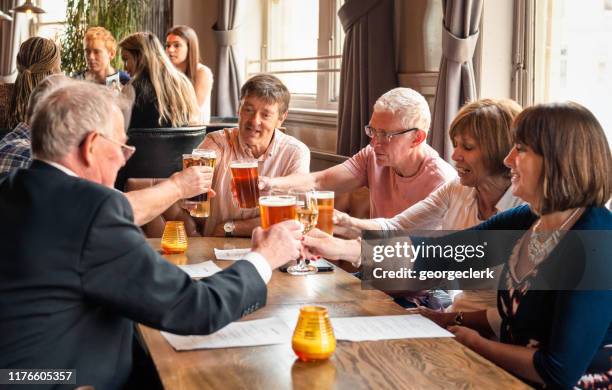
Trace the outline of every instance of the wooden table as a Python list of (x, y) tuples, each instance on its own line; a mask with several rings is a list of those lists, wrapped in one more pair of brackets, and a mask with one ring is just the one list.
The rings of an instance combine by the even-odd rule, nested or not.
[[(304, 363), (297, 360), (289, 340), (283, 345), (176, 352), (157, 330), (138, 325), (165, 388), (170, 389), (240, 388), (251, 389), (322, 389), (333, 388), (354, 390), (363, 388), (454, 389), (530, 388), (522, 382), (451, 338), (411, 339), (368, 342), (338, 342), (336, 352), (330, 360), (319, 363)], [(250, 320), (274, 316), (295, 319), (300, 307), (306, 303), (322, 305), (328, 308), (331, 317), (405, 314), (404, 310), (380, 291), (362, 291), (359, 279), (337, 268), (334, 272), (298, 277), (275, 271), (269, 285), (267, 306), (244, 318)], [(178, 263), (195, 263), (214, 258), (213, 248), (233, 248), (248, 247), (250, 243), (247, 239), (190, 238), (187, 255), (166, 256), (170, 261)], [(159, 250), (159, 239), (150, 239), (150, 245)], [(227, 267), (232, 262), (216, 261), (220, 267)]]

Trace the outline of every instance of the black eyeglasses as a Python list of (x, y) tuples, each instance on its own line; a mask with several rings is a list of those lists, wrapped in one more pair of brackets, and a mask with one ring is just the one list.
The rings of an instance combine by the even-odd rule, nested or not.
[(369, 125), (365, 125), (365, 131), (366, 135), (371, 138), (376, 140), (379, 143), (389, 143), (394, 136), (398, 136), (415, 130), (419, 130), (419, 128), (413, 128), (401, 130), (394, 132), (385, 132), (379, 129), (377, 129)]

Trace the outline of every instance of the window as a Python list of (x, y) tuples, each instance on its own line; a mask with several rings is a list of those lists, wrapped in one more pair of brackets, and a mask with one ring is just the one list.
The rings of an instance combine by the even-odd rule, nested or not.
[(337, 110), (339, 91), (341, 55), (344, 35), (336, 13), (344, 0), (265, 0), (264, 27), (261, 58), (247, 61), (247, 76), (260, 72), (273, 73), (283, 81), (292, 94), (291, 111), (302, 109), (313, 110)]
[(35, 18), (35, 23), (32, 25), (34, 29), (33, 34), (39, 36), (51, 39), (58, 42), (65, 29), (66, 9), (66, 1), (50, 0), (38, 0), (36, 4), (47, 12), (39, 15)]
[(532, 60), (527, 56), (525, 63), (525, 70), (529, 75), (522, 80), (522, 88), (529, 93), (522, 94), (524, 105), (543, 102), (572, 100), (584, 105), (595, 114), (607, 135), (608, 141), (612, 143), (612, 110), (609, 109), (612, 98), (612, 24), (612, 2), (608, 0), (581, 1), (577, 0), (525, 0), (526, 43), (530, 41), (528, 35), (532, 34), (531, 43), (525, 46), (525, 53), (532, 52)]

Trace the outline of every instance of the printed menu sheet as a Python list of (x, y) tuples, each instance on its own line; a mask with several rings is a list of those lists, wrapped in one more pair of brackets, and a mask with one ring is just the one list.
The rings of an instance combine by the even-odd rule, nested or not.
[(250, 248), (230, 249), (225, 250), (214, 248), (215, 257), (219, 260), (234, 260), (232, 261), (243, 259), (246, 254), (250, 252)]
[(161, 334), (172, 346), (176, 351), (199, 349), (209, 349), (252, 346), (279, 344), (290, 342), (292, 333), (288, 327), (280, 318), (273, 317), (259, 320), (235, 322), (210, 335), (202, 336), (186, 336), (176, 335), (162, 331)]
[(222, 270), (212, 261), (206, 261), (200, 263), (194, 264), (178, 265), (184, 271), (192, 278), (202, 278), (210, 276)]
[(346, 317), (330, 318), (334, 331), (337, 340), (358, 341), (370, 341), (394, 339), (419, 338), (454, 337), (451, 333), (436, 324), (432, 321), (420, 315), (401, 315), (397, 316)]

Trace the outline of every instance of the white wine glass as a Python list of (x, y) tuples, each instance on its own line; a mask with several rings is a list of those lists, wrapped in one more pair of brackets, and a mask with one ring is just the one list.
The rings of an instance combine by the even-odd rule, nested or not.
[[(290, 194), (296, 197), (296, 215), (297, 219), (303, 226), (303, 234), (307, 233), (316, 226), (318, 215), (318, 210), (316, 193), (313, 189), (308, 191), (291, 191)], [(287, 272), (292, 275), (300, 276), (313, 274), (317, 272), (317, 268), (313, 265), (307, 264), (306, 260), (300, 256), (297, 260), (297, 264), (292, 266), (288, 267)]]

